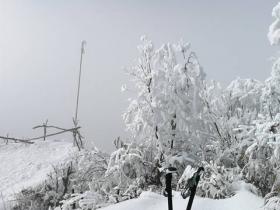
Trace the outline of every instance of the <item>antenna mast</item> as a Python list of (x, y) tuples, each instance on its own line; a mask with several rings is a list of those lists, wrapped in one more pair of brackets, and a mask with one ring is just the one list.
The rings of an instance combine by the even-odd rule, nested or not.
[(81, 43), (81, 48), (80, 61), (79, 72), (78, 87), (77, 93), (76, 104), (76, 108), (74, 122), (77, 126), (78, 123), (78, 110), (79, 104), (80, 88), (81, 78), (82, 68), (83, 56), (85, 53), (85, 46), (86, 42), (84, 39)]

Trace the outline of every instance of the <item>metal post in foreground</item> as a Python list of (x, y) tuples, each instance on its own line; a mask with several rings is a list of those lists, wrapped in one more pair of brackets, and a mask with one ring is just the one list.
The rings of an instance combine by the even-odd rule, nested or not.
[(199, 169), (194, 174), (187, 182), (187, 185), (185, 190), (186, 191), (181, 194), (184, 199), (190, 195), (189, 201), (187, 206), (186, 210), (191, 210), (191, 209), (195, 195), (196, 191), (200, 178), (201, 174), (203, 173), (204, 169), (203, 167), (199, 167)]
[(172, 175), (173, 174), (169, 173), (167, 174), (166, 175), (166, 188), (168, 200), (168, 208), (169, 210), (173, 210), (172, 197), (172, 190), (171, 185), (172, 179)]
[(164, 195), (168, 197), (168, 210), (173, 210), (172, 195), (172, 185), (171, 187), (172, 181), (172, 174), (177, 172), (176, 168), (172, 167), (170, 167), (165, 169), (166, 175), (165, 174), (166, 182), (166, 188), (164, 194)]

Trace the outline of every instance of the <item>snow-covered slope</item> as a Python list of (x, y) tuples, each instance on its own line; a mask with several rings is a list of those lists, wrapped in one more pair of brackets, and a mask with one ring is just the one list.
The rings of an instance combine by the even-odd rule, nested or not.
[[(45, 179), (47, 174), (52, 170), (53, 165), (56, 165), (65, 161), (76, 151), (71, 142), (67, 141), (61, 141), (50, 140), (46, 141), (42, 141), (32, 145), (16, 144), (0, 144), (0, 210), (4, 209), (3, 206), (10, 204), (7, 201), (14, 192), (18, 192), (22, 188), (38, 184)], [(235, 196), (227, 199), (215, 200), (204, 198), (196, 197), (193, 206), (193, 210), (244, 210), (254, 210), (261, 209), (264, 200), (249, 192), (242, 185), (238, 185), (241, 186)], [(100, 209), (102, 210), (155, 210), (167, 210), (167, 198), (151, 192), (143, 192), (139, 198), (126, 201)], [(181, 210), (186, 209), (188, 199), (183, 200), (178, 192), (174, 192), (173, 202), (174, 204), (174, 210)], [(4, 199), (5, 203), (2, 203), (2, 199)]]
[(3, 198), (7, 198), (10, 195), (22, 189), (22, 188), (31, 186), (39, 183), (45, 179), (47, 174), (52, 170), (53, 166), (63, 162), (76, 150), (73, 146), (71, 141), (46, 140), (48, 141), (39, 141), (34, 144), (29, 145), (25, 144), (8, 144), (8, 145), (1, 143), (0, 146), (0, 196), (2, 192)]
[[(235, 196), (226, 199), (216, 200), (205, 198), (195, 197), (193, 205), (192, 210), (256, 210), (260, 209), (263, 205), (263, 199), (258, 197), (255, 195), (245, 190), (242, 190), (237, 192)], [(126, 201), (113, 205), (100, 209), (102, 210), (167, 210), (168, 208), (167, 198), (157, 194), (150, 192), (143, 192), (138, 199), (134, 199)], [(188, 202), (188, 199), (185, 200), (181, 198), (180, 194), (175, 191), (173, 199), (173, 210), (185, 210)]]

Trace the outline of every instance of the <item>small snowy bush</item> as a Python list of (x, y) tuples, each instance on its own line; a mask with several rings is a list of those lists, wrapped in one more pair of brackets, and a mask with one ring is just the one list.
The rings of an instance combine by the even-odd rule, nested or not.
[(59, 205), (60, 200), (62, 200), (65, 195), (70, 191), (71, 182), (70, 181), (71, 177), (74, 172), (72, 162), (60, 167), (55, 167), (52, 173), (48, 174), (48, 178), (45, 182), (34, 187), (25, 189), (16, 195), (16, 199), (18, 203), (13, 209), (17, 209), (20, 207), (24, 207), (24, 209), (34, 209), (48, 210), (49, 207), (54, 207)]
[(271, 131), (277, 132), (274, 127), (277, 123), (273, 120), (268, 119), (266, 120), (261, 120), (254, 122), (256, 123), (255, 127), (251, 133), (253, 133), (255, 140), (246, 150), (245, 155), (247, 157), (247, 161), (246, 165), (242, 168), (242, 174), (245, 180), (250, 183), (256, 186), (261, 192), (263, 197), (264, 196), (271, 191), (277, 175), (276, 168), (279, 167), (278, 159), (279, 155), (277, 148), (278, 146), (272, 143), (278, 140), (277, 134)]
[(265, 204), (264, 209), (267, 210), (280, 210), (280, 197), (279, 193), (277, 193), (273, 192), (275, 193), (270, 193), (265, 196)]
[(209, 163), (205, 163), (204, 167), (205, 171), (203, 175), (200, 180), (197, 190), (197, 195), (204, 197), (206, 197), (216, 199), (220, 199), (229, 197), (233, 195), (234, 194), (230, 187), (232, 181), (232, 177), (228, 174), (232, 174), (231, 173), (221, 166), (217, 166), (217, 165), (213, 163), (207, 164)]
[[(104, 177), (105, 172), (107, 169), (107, 155), (99, 151), (87, 151), (85, 150), (75, 155), (67, 162), (59, 166), (55, 166), (52, 172), (48, 174), (47, 179), (42, 183), (38, 185), (31, 188), (25, 189), (16, 195), (17, 204), (13, 209), (18, 209), (47, 210), (54, 207), (64, 205), (64, 209), (70, 209), (74, 206), (78, 207), (79, 201), (85, 197), (84, 192), (91, 190), (89, 184), (92, 181), (93, 177)], [(104, 201), (106, 199), (100, 199), (98, 202)], [(99, 195), (105, 198), (104, 193)]]
[(106, 193), (110, 194), (114, 194), (116, 198), (116, 202), (125, 199), (133, 198), (139, 195), (139, 189), (144, 189), (148, 184), (152, 180), (150, 180), (153, 169), (153, 164), (146, 159), (145, 158), (144, 151), (141, 150), (141, 147), (138, 147), (134, 144), (128, 144), (118, 149), (112, 153), (108, 163), (108, 168), (106, 171), (104, 178), (104, 182), (102, 188)]
[(278, 169), (275, 181), (272, 188), (271, 192), (266, 195), (265, 198), (265, 210), (280, 210), (280, 176), (279, 172), (280, 172)]
[[(219, 199), (229, 197), (233, 195), (233, 192), (230, 187), (231, 179), (231, 178), (227, 176), (227, 172), (224, 168), (212, 163), (211, 164), (205, 163), (204, 164), (205, 171), (203, 174), (200, 179), (200, 181), (197, 188), (196, 194), (200, 196), (205, 197), (216, 199)], [(185, 187), (188, 182), (188, 181), (194, 174), (197, 170), (196, 168), (192, 168), (191, 166), (187, 166), (183, 174), (179, 180), (177, 186), (177, 190), (184, 190)]]

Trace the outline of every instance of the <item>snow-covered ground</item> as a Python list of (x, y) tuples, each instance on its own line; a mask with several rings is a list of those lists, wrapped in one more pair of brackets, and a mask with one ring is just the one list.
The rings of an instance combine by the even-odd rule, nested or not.
[[(53, 168), (53, 166), (66, 161), (76, 150), (73, 146), (71, 141), (47, 140), (49, 141), (40, 141), (33, 145), (17, 144), (0, 144), (0, 210), (4, 209), (8, 209), (9, 202), (7, 200), (12, 199), (12, 195), (23, 188), (38, 184), (44, 180), (46, 176)], [(263, 199), (248, 191), (244, 185), (240, 184), (236, 195), (230, 198), (218, 200), (196, 197), (193, 204), (193, 210), (244, 210), (255, 210), (263, 208)], [(167, 210), (167, 198), (151, 192), (143, 192), (139, 198), (126, 201), (100, 209), (102, 210), (155, 210)], [(181, 210), (186, 209), (188, 199), (185, 200), (181, 198), (180, 193), (174, 192), (173, 202), (174, 210)], [(3, 204), (2, 199), (6, 201)]]
[[(230, 198), (217, 200), (209, 199), (207, 198), (195, 197), (193, 205), (191, 210), (257, 210), (263, 208), (263, 199), (243, 189), (236, 193), (236, 195)], [(151, 192), (143, 192), (139, 198), (126, 201), (113, 205), (100, 209), (103, 210), (167, 210), (168, 208), (167, 198), (166, 198), (161, 195), (156, 194)], [(180, 193), (176, 192), (175, 191), (173, 199), (173, 210), (183, 210), (187, 208), (188, 198), (185, 200), (181, 198)]]
[(71, 141), (59, 140), (47, 140), (45, 141), (39, 141), (34, 144), (8, 144), (8, 145), (1, 143), (0, 146), (0, 197), (1, 195), (0, 204), (0, 209), (2, 209), (1, 203), (2, 199), (11, 199), (11, 195), (19, 191), (23, 188), (35, 185), (41, 182), (45, 179), (47, 174), (52, 170), (54, 166), (65, 161), (72, 154), (76, 151)]

